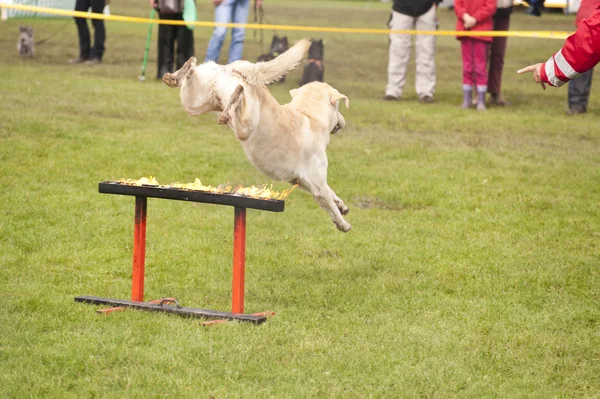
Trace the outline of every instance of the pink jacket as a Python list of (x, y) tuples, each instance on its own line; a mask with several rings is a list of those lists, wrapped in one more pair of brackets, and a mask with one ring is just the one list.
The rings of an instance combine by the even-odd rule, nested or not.
[[(456, 31), (465, 31), (463, 16), (466, 12), (478, 21), (476, 25), (469, 30), (474, 31), (493, 31), (493, 24), (492, 17), (496, 11), (497, 4), (497, 0), (455, 0), (454, 5), (454, 9), (458, 19), (457, 18)], [(475, 39), (491, 42), (494, 38), (486, 36), (476, 36)], [(466, 37), (463, 36), (456, 36), (460, 40)]]

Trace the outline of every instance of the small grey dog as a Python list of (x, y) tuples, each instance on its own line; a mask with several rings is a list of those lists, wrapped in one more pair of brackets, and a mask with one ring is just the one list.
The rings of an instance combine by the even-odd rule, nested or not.
[(20, 56), (23, 57), (33, 57), (35, 52), (35, 44), (33, 36), (33, 28), (28, 26), (20, 26), (20, 35), (19, 40), (17, 44), (17, 48)]

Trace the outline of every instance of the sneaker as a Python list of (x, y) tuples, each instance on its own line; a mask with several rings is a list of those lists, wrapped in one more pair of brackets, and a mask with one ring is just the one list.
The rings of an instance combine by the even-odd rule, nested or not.
[(68, 64), (81, 64), (86, 62), (87, 60), (87, 59), (79, 57), (75, 58), (73, 58), (68, 60)]
[(434, 102), (434, 100), (432, 96), (425, 95), (419, 99), (420, 102), (425, 104), (429, 104)]
[(90, 58), (92, 59), (85, 60), (84, 63), (86, 65), (97, 65), (101, 63), (101, 60), (98, 58)]
[(398, 101), (399, 99), (400, 98), (389, 95), (385, 95), (383, 98), (384, 101)]

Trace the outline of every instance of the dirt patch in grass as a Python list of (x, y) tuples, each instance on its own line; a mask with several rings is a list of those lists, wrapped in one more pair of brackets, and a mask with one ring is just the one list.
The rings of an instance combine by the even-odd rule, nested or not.
[(390, 201), (385, 201), (381, 199), (375, 197), (369, 196), (359, 196), (352, 199), (353, 203), (361, 209), (371, 209), (375, 208), (380, 209), (395, 211), (401, 211), (411, 207), (398, 202)]

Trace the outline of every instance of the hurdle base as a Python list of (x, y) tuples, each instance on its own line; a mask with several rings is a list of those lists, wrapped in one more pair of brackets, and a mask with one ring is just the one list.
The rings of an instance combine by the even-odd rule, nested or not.
[(79, 296), (74, 298), (76, 302), (99, 305), (108, 305), (117, 308), (125, 308), (125, 307), (144, 310), (174, 314), (185, 317), (227, 320), (235, 320), (243, 322), (248, 322), (256, 324), (260, 324), (266, 321), (267, 317), (264, 315), (255, 315), (236, 313), (218, 311), (195, 308), (171, 306), (167, 306), (156, 303), (140, 302), (91, 296)]

